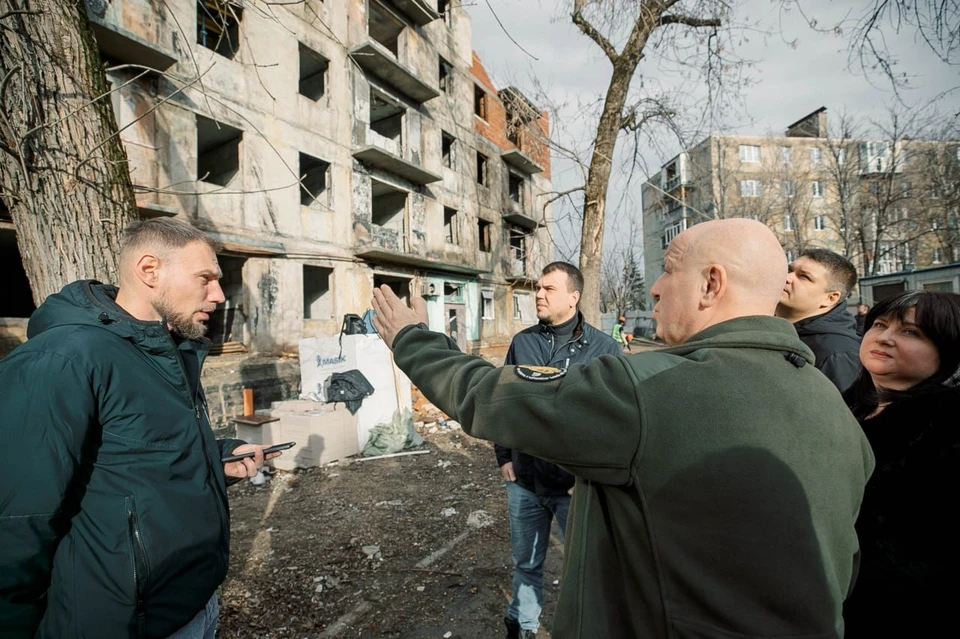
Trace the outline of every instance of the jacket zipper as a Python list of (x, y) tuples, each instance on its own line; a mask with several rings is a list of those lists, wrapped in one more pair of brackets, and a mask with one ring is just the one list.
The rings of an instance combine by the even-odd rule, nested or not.
[[(229, 524), (224, 509), (224, 505), (221, 500), (215, 484), (214, 473), (205, 443), (200, 404), (197, 400), (200, 386), (200, 371), (198, 371), (197, 385), (193, 390), (191, 401), (193, 406), (204, 459), (206, 466), (206, 480), (214, 494), (218, 515), (221, 525), (221, 537), (224, 530), (229, 531)], [(189, 381), (183, 359), (178, 347), (168, 329), (164, 326), (167, 336), (176, 355), (186, 385)], [(202, 370), (202, 361), (200, 368)]]
[(133, 573), (135, 596), (135, 609), (137, 617), (138, 637), (145, 637), (145, 608), (143, 596), (143, 587), (148, 575), (147, 568), (146, 553), (138, 523), (136, 513), (131, 506), (128, 510), (128, 523), (133, 555)]

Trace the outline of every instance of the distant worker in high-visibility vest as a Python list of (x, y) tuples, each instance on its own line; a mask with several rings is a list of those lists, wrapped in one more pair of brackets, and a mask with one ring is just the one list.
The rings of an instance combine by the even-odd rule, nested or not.
[(627, 352), (631, 352), (630, 343), (632, 339), (633, 335), (628, 335), (623, 332), (626, 320), (624, 316), (620, 316), (614, 326), (611, 335), (614, 341), (620, 344), (621, 348)]

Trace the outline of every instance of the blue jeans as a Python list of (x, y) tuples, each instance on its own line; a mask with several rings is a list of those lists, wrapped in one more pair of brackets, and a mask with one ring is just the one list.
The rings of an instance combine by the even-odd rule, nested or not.
[(541, 497), (513, 482), (506, 482), (508, 511), (513, 563), (513, 597), (507, 609), (507, 617), (518, 621), (521, 628), (536, 631), (539, 626), (539, 619), (543, 603), (543, 568), (550, 537), (551, 520), (556, 517), (561, 541), (564, 536), (570, 499), (569, 495)]
[(217, 596), (215, 593), (202, 610), (198, 612), (194, 618), (184, 626), (172, 634), (168, 639), (214, 639), (217, 627), (219, 614), (219, 608)]

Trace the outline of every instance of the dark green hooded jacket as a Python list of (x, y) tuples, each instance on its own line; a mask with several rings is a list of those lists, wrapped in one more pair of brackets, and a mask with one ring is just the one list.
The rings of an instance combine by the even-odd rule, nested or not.
[(519, 367), (495, 368), (477, 357), (461, 354), (448, 337), (417, 327), (403, 330), (393, 343), (395, 361), (430, 401), (462, 424), (465, 432), (559, 464), (578, 478), (567, 523), (563, 581), (551, 635), (555, 639), (720, 639), (777, 638), (834, 639), (843, 636), (842, 602), (852, 586), (858, 546), (854, 523), (874, 461), (867, 440), (833, 384), (812, 366), (813, 356), (788, 321), (771, 317), (743, 317), (711, 326), (681, 345), (622, 358), (606, 355), (554, 375)]
[(115, 304), (116, 288), (91, 281), (79, 281), (48, 298), (29, 320), (28, 341), (0, 361), (0, 437), (5, 449), (4, 478), (0, 484), (0, 637), (83, 638), (166, 637), (184, 625), (203, 607), (226, 576), (229, 547), (229, 514), (221, 453), (244, 443), (236, 440), (216, 441), (210, 428), (199, 374), (209, 342), (175, 339), (162, 322), (138, 322)]

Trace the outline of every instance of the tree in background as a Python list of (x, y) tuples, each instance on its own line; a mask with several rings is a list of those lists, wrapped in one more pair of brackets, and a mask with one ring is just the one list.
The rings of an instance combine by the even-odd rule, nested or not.
[(645, 285), (644, 276), (638, 260), (640, 231), (637, 223), (631, 219), (629, 232), (619, 236), (605, 253), (602, 265), (602, 273), (600, 295), (600, 311), (604, 313), (614, 312), (619, 313), (636, 310), (645, 310)]
[(15, 225), (18, 245), (36, 306), (71, 280), (87, 278), (116, 281), (120, 236), (124, 227), (138, 216), (126, 158), (117, 130), (116, 120), (109, 98), (110, 93), (83, 2), (75, 0), (0, 0), (0, 176), (3, 200)]
[[(719, 77), (722, 46), (719, 30), (727, 13), (727, 4), (719, 1), (667, 0), (573, 0), (570, 18), (575, 26), (598, 46), (612, 66), (611, 78), (602, 101), (583, 191), (583, 216), (580, 255), (580, 266), (586, 284), (581, 306), (588, 322), (597, 323), (599, 319), (603, 242), (609, 182), (618, 139), (622, 133), (637, 132), (649, 123), (668, 120), (674, 115), (664, 101), (642, 93), (631, 94), (631, 84), (653, 38), (660, 57), (666, 50), (673, 50), (689, 65), (700, 64), (708, 78)], [(703, 37), (684, 41), (683, 29), (702, 31)]]

